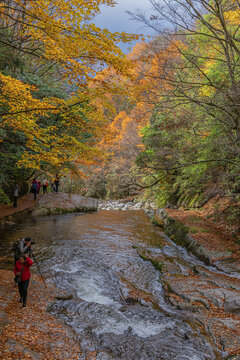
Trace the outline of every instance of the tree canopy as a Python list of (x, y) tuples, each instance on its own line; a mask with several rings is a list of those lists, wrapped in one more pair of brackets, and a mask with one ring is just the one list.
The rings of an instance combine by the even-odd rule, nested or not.
[[(240, 136), (240, 67), (239, 63), (240, 41), (240, 10), (238, 1), (201, 0), (197, 1), (186, 0), (160, 1), (151, 0), (154, 10), (150, 19), (140, 12), (132, 14), (133, 18), (154, 29), (158, 33), (151, 41), (139, 43), (129, 55), (129, 59), (133, 59), (135, 66), (133, 70), (134, 81), (120, 77), (121, 86), (125, 89), (124, 96), (112, 98), (116, 111), (116, 120), (112, 119), (112, 126), (123, 110), (138, 128), (142, 139), (137, 139), (136, 166), (132, 160), (132, 171), (122, 168), (120, 174), (128, 176), (126, 186), (145, 191), (145, 196), (155, 197), (161, 206), (200, 206), (212, 196), (218, 195), (231, 197), (235, 202), (239, 198), (240, 186), (239, 170)], [(109, 175), (114, 172), (108, 168), (106, 170), (105, 187), (108, 183)], [(117, 146), (121, 146), (122, 141), (119, 137)], [(115, 154), (120, 153), (115, 143)], [(136, 136), (132, 136), (133, 144), (136, 140)], [(109, 145), (111, 154), (113, 145)], [(116, 161), (116, 167), (120, 164)]]
[[(134, 35), (125, 33), (112, 33), (106, 29), (101, 29), (94, 24), (94, 16), (100, 12), (100, 5), (114, 6), (114, 1), (110, 0), (73, 1), (69, 2), (62, 0), (51, 1), (43, 0), (32, 1), (27, 0), (5, 1), (0, 3), (0, 44), (1, 52), (0, 81), (1, 86), (0, 95), (0, 151), (2, 159), (12, 164), (12, 160), (23, 169), (29, 169), (29, 174), (42, 170), (55, 169), (66, 166), (70, 163), (79, 163), (89, 161), (98, 157), (101, 153), (93, 146), (104, 134), (104, 110), (96, 106), (100, 98), (103, 103), (106, 92), (117, 92), (117, 86), (105, 86), (97, 80), (96, 74), (101, 70), (108, 67), (113, 68), (115, 72), (124, 76), (129, 76), (132, 65), (119, 48), (119, 42), (128, 42), (138, 37)], [(3, 181), (16, 181), (13, 176)]]

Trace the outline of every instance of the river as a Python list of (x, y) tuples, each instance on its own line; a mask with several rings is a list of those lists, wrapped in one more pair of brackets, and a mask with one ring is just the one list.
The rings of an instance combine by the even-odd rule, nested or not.
[[(188, 271), (188, 267), (201, 264), (196, 258), (174, 244), (161, 233), (159, 229), (152, 225), (143, 212), (139, 211), (102, 211), (97, 213), (85, 214), (70, 214), (42, 217), (30, 217), (21, 222), (14, 231), (5, 232), (1, 244), (1, 250), (4, 255), (9, 255), (9, 243), (21, 237), (30, 236), (35, 243), (33, 248), (44, 275), (55, 282), (57, 286), (64, 289), (73, 294), (73, 299), (57, 301), (50, 306), (50, 311), (64, 320), (75, 332), (79, 338), (83, 351), (97, 351), (97, 360), (136, 360), (193, 360), (216, 359), (210, 344), (197, 328), (191, 325), (187, 312), (178, 309), (170, 304), (165, 295), (161, 280), (161, 274), (149, 261), (145, 261), (139, 256), (139, 252), (148, 252), (155, 256), (159, 255), (164, 256), (170, 261), (175, 262), (180, 259), (178, 266), (183, 273)], [(164, 238), (164, 246), (159, 246)]]

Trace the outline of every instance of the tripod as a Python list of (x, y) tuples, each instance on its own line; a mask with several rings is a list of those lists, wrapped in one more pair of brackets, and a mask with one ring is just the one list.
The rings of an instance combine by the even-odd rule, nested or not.
[(37, 268), (42, 280), (43, 280), (44, 285), (47, 289), (47, 287), (46, 283), (43, 277), (38, 263), (35, 257), (33, 252), (31, 250), (31, 254), (34, 260), (35, 265), (36, 263)]

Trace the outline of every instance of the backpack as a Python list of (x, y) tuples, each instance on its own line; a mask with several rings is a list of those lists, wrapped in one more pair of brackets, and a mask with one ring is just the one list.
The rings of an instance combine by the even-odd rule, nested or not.
[(33, 190), (37, 190), (37, 183), (33, 183), (32, 188)]
[(14, 242), (12, 246), (12, 249), (11, 249), (13, 252), (14, 253), (14, 257), (18, 257), (20, 253), (19, 244), (20, 240), (18, 240)]

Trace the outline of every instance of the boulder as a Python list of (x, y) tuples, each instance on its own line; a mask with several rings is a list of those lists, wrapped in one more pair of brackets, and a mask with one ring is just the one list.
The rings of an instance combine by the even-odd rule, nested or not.
[(141, 210), (142, 208), (142, 203), (136, 203), (133, 208), (135, 210)]
[(165, 220), (166, 219), (168, 218), (168, 215), (165, 209), (157, 209), (156, 212), (157, 216), (158, 216)]
[(133, 210), (141, 210), (141, 208), (135, 205), (133, 206)]
[(156, 204), (152, 202), (152, 204), (151, 202), (149, 206), (151, 207), (151, 208), (156, 210), (157, 208)]
[(98, 207), (98, 210), (103, 210), (105, 208), (106, 204), (104, 203), (100, 203)]
[(152, 218), (153, 217), (155, 213), (154, 210), (149, 209), (145, 209), (144, 211), (146, 215), (150, 218)]
[(134, 206), (136, 204), (133, 202), (129, 202), (125, 205), (130, 206)]
[(229, 296), (226, 300), (224, 304), (224, 310), (227, 312), (231, 313), (240, 314), (240, 301), (239, 294), (236, 294), (232, 293), (231, 298)]

